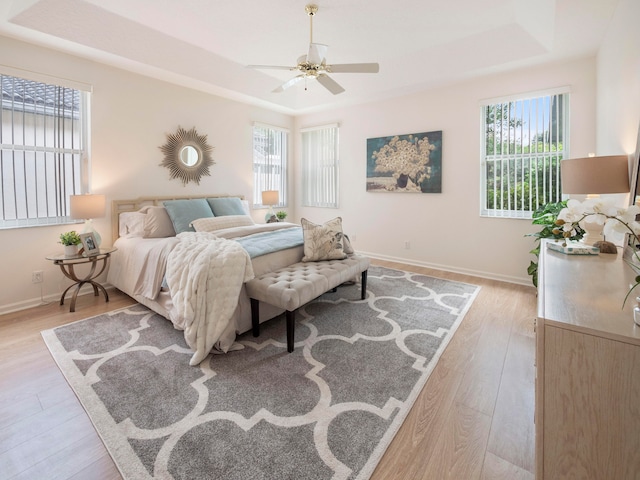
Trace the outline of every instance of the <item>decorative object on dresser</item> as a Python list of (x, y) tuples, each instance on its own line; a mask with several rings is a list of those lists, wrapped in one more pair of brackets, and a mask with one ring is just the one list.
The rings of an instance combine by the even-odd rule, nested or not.
[[(592, 156), (583, 158), (565, 159), (560, 162), (563, 194), (585, 194), (590, 201), (599, 198), (599, 194), (629, 193), (629, 161), (627, 155), (616, 155), (614, 156)], [(591, 216), (585, 216), (581, 222), (581, 226), (586, 232), (581, 242), (598, 247), (602, 253), (615, 253), (616, 249), (614, 244), (605, 240), (602, 234), (603, 223), (598, 218)]]
[(93, 219), (104, 217), (106, 210), (106, 202), (105, 195), (97, 194), (85, 194), (81, 195), (70, 195), (70, 216), (74, 219), (81, 219), (85, 220), (84, 228), (82, 233), (93, 232), (98, 247), (101, 243), (101, 236), (95, 229), (93, 225)]
[(287, 216), (287, 212), (281, 210), (281, 211), (276, 212), (276, 216), (278, 220), (279, 221), (283, 221), (285, 220)]
[(169, 169), (170, 173), (170, 179), (177, 178), (181, 179), (185, 186), (192, 181), (199, 185), (201, 177), (205, 175), (210, 176), (209, 167), (215, 163), (211, 155), (213, 148), (207, 142), (207, 135), (199, 135), (194, 127), (190, 130), (186, 130), (179, 126), (175, 134), (167, 134), (167, 143), (160, 147), (165, 157), (160, 165)]
[(53, 356), (82, 403), (124, 478), (209, 478), (324, 479), (369, 478), (405, 418), (480, 289), (476, 286), (372, 265), (369, 270), (368, 299), (362, 302), (358, 285), (343, 286), (300, 308), (296, 330), (299, 342), (294, 352), (288, 355), (283, 316), (263, 324), (260, 338), (253, 338), (250, 331), (238, 339), (245, 348), (222, 355), (212, 355), (196, 369), (187, 365), (191, 352), (180, 332), (162, 318), (140, 305), (102, 315), (41, 333)]

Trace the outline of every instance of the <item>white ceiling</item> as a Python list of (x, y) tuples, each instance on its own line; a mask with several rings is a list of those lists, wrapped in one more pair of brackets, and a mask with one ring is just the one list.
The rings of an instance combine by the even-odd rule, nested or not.
[[(489, 73), (595, 55), (619, 0), (396, 0), (267, 0), (0, 0), (0, 34), (39, 44), (173, 82), (292, 114), (296, 114), (392, 97)], [(250, 64), (294, 66), (299, 55), (306, 54), (309, 42), (309, 19), (304, 10), (306, 3), (315, 3), (320, 8), (313, 20), (313, 41), (329, 45), (327, 63), (352, 63), (379, 62), (379, 74), (338, 73), (330, 75), (347, 90), (334, 96), (315, 81), (302, 82), (282, 93), (272, 93), (273, 89), (297, 73), (284, 70), (256, 70), (245, 67)]]

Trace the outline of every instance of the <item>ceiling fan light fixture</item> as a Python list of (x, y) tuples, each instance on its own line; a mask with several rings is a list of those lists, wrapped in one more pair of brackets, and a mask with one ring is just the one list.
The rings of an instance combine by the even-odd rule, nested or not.
[[(309, 4), (305, 6), (305, 11), (310, 18), (310, 40), (308, 53), (299, 57), (295, 66), (288, 69), (300, 72), (300, 74), (273, 90), (274, 94), (282, 92), (305, 78), (305, 91), (306, 89), (306, 79), (309, 78), (315, 79), (329, 91), (335, 95), (346, 91), (338, 83), (327, 75), (327, 73), (376, 73), (380, 70), (377, 63), (340, 64), (334, 65), (327, 65), (326, 62), (327, 45), (313, 42), (313, 16), (318, 12), (318, 6), (314, 4)], [(282, 69), (287, 67), (277, 66), (253, 65), (252, 68), (265, 68)]]

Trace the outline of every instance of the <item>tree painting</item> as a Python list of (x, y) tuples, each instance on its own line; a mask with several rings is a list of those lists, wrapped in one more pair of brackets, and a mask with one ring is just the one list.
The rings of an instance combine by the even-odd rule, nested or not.
[(426, 193), (441, 193), (442, 167), (442, 131), (436, 131), (367, 139), (367, 191), (409, 192)]

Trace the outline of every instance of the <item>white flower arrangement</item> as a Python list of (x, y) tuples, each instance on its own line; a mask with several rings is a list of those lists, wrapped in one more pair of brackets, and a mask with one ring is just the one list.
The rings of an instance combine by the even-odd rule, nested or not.
[[(633, 245), (640, 245), (640, 223), (636, 219), (640, 212), (640, 207), (633, 205), (626, 208), (617, 207), (610, 201), (599, 198), (595, 199), (588, 199), (583, 202), (575, 200), (569, 200), (566, 207), (559, 212), (556, 222), (558, 234), (561, 230), (565, 239), (574, 235), (579, 222), (589, 217), (591, 221), (602, 225), (605, 233), (609, 232), (628, 233), (633, 237)], [(631, 293), (640, 283), (640, 274), (634, 278), (635, 283), (631, 286), (624, 299), (623, 306)], [(640, 261), (640, 254), (634, 248), (634, 255), (637, 261)]]
[(562, 209), (558, 215), (556, 225), (562, 229), (564, 238), (568, 238), (574, 235), (576, 227), (580, 222), (588, 217), (593, 217), (589, 220), (603, 226), (605, 231), (632, 234), (637, 240), (640, 233), (640, 222), (636, 221), (636, 216), (640, 214), (640, 207), (633, 205), (626, 208), (615, 206), (612, 202), (599, 198), (594, 199), (588, 199), (583, 202), (575, 200), (568, 200), (566, 208)]

